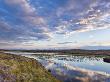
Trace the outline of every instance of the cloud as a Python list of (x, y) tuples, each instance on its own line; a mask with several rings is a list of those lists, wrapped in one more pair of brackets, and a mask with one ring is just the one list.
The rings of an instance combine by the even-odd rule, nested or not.
[(57, 26), (58, 30), (58, 33), (66, 34), (71, 33), (78, 32), (82, 32), (94, 30), (101, 29), (109, 28), (110, 22), (109, 18), (110, 14), (109, 15), (110, 11), (109, 9), (110, 7), (110, 1), (105, 0), (101, 1), (103, 0), (92, 1), (94, 0), (87, 1), (87, 0), (80, 1), (80, 0), (75, 1), (77, 0), (70, 0), (68, 4), (64, 7), (60, 7), (58, 10), (58, 14), (59, 12), (61, 13), (57, 15), (60, 17), (62, 16), (66, 16), (70, 19), (60, 21), (59, 25)]
[(56, 43), (59, 44), (70, 44), (74, 42), (62, 42), (60, 43)]
[[(65, 35), (69, 34), (82, 32), (89, 31), (93, 30), (110, 28), (110, 1), (108, 0), (81, 0), (57, 0), (36, 0), (38, 1), (32, 0), (0, 0), (0, 41), (6, 41), (10, 43), (10, 41), (20, 43), (32, 41), (45, 40), (49, 40), (54, 37), (55, 34), (60, 35), (62, 34)], [(65, 42), (64, 44), (68, 44), (68, 41), (67, 43)]]
[[(10, 8), (8, 10), (7, 8), (3, 10), (6, 11), (9, 13), (6, 18), (4, 15), (4, 20), (2, 20), (0, 22), (1, 35), (4, 35), (2, 36), (4, 37), (0, 36), (1, 37), (3, 38), (1, 39), (5, 39), (5, 36), (8, 40), (9, 39), (17, 41), (21, 40), (23, 41), (32, 39), (33, 36), (34, 40), (39, 40), (51, 38), (50, 37), (49, 33), (46, 27), (44, 19), (36, 14), (36, 9), (30, 5), (28, 1), (26, 0), (14, 0), (8, 1), (10, 0), (5, 0), (1, 2), (6, 6)], [(2, 13), (3, 11), (0, 10)], [(0, 18), (2, 19), (2, 17)], [(12, 15), (9, 15), (10, 14)], [(12, 17), (9, 17), (10, 16)], [(9, 18), (11, 19), (8, 19)]]

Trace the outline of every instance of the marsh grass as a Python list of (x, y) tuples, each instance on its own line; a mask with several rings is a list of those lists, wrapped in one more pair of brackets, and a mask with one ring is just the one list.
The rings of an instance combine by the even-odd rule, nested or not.
[(59, 82), (56, 78), (51, 75), (47, 70), (45, 70), (43, 66), (35, 60), (33, 59), (20, 56), (13, 55), (9, 54), (0, 53), (0, 82), (5, 82), (3, 81), (8, 82)]

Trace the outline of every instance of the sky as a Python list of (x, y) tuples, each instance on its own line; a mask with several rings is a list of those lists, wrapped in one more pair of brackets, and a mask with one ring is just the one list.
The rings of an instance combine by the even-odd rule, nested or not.
[(97, 46), (97, 48), (103, 48), (107, 47), (110, 48), (110, 0), (0, 0), (0, 49), (65, 49), (76, 48), (74, 49), (81, 48), (87, 48), (91, 46)]

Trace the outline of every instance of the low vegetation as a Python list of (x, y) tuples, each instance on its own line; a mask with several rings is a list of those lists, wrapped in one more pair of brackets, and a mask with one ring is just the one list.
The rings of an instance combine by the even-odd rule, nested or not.
[(61, 55), (65, 54), (63, 55), (81, 55), (79, 56), (85, 55), (89, 55), (87, 56), (92, 55), (99, 55), (97, 56), (102, 55), (110, 56), (110, 50), (90, 50), (76, 49), (66, 49), (64, 50), (1, 50), (4, 51), (15, 51), (26, 52), (39, 53), (55, 53), (56, 56), (56, 53)]
[(41, 64), (36, 61), (36, 60), (20, 56), (13, 55), (9, 54), (5, 54), (0, 52), (0, 82), (59, 82), (59, 80), (58, 80), (54, 77), (46, 70), (44, 68)]

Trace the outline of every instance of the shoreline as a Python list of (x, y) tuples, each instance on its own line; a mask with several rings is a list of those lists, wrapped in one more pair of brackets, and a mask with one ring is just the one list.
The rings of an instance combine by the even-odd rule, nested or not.
[(6, 81), (11, 82), (22, 82), (20, 81), (25, 82), (61, 82), (58, 80), (47, 71), (38, 61), (32, 58), (28, 58), (23, 56), (20, 56), (12, 54), (8, 54), (1, 52), (0, 53), (0, 81), (2, 82)]

